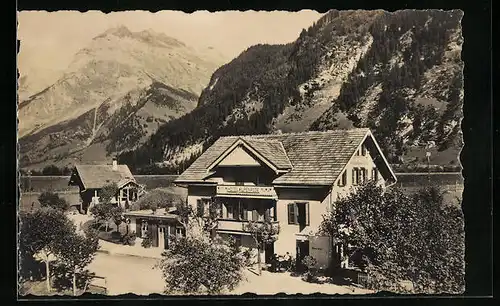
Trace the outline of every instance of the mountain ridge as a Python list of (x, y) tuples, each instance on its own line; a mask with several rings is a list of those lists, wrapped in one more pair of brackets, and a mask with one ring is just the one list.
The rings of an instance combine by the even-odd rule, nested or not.
[(460, 124), (463, 99), (463, 63), (460, 58), (462, 40), (460, 23), (462, 11), (399, 11), (391, 13), (382, 11), (343, 11), (331, 10), (310, 27), (303, 30), (295, 42), (284, 45), (257, 45), (249, 48), (232, 61), (216, 70), (200, 96), (197, 106), (192, 112), (165, 124), (140, 148), (120, 154), (120, 160), (137, 169), (150, 169), (151, 159), (159, 166), (179, 172), (220, 136), (271, 133), (281, 130), (303, 131), (352, 127), (370, 127), (393, 163), (421, 162), (422, 145), (435, 143), (435, 154), (450, 155), (440, 163), (456, 163), (461, 144)]
[(222, 62), (211, 62), (183, 43), (162, 33), (151, 31), (132, 32), (122, 25), (108, 30), (93, 38), (89, 45), (77, 52), (69, 67), (55, 83), (19, 103), (19, 130), (21, 161), (21, 166), (30, 166), (53, 162), (60, 165), (73, 163), (79, 160), (101, 162), (108, 159), (110, 154), (117, 154), (121, 150), (134, 148), (155, 131), (159, 124), (176, 118), (193, 109), (197, 104), (199, 94), (206, 84), (212, 73)]

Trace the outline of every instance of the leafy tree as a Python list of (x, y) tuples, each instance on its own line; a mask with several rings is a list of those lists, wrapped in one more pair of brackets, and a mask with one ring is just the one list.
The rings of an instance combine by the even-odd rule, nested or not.
[(90, 211), (98, 223), (99, 222), (101, 225), (104, 221), (105, 224), (106, 230), (107, 233), (110, 218), (113, 216), (112, 212), (113, 206), (109, 204), (105, 203), (100, 203), (91, 207)]
[(155, 189), (150, 191), (142, 197), (137, 201), (137, 207), (140, 209), (152, 209), (173, 207), (175, 203), (181, 200), (177, 195), (168, 192), (160, 189)]
[(116, 197), (119, 191), (118, 187), (116, 183), (115, 183), (104, 186), (99, 193), (100, 203), (110, 203), (112, 199)]
[(38, 200), (40, 203), (42, 208), (43, 207), (49, 207), (60, 210), (65, 211), (69, 208), (69, 204), (68, 203), (65, 199), (59, 197), (59, 195), (50, 191), (45, 191), (39, 196)]
[(19, 240), (20, 247), (25, 255), (33, 256), (39, 259), (45, 263), (46, 273), (46, 286), (48, 291), (52, 290), (50, 280), (51, 275), (50, 270), (50, 262), (57, 260), (56, 256), (58, 251), (60, 242), (67, 236), (75, 231), (75, 227), (71, 220), (61, 211), (49, 207), (45, 207), (32, 213), (24, 215), (21, 221)]
[(115, 223), (117, 232), (119, 232), (119, 226), (123, 221), (123, 208), (120, 206), (112, 206), (110, 210), (110, 216), (114, 223)]
[(371, 286), (378, 289), (407, 290), (397, 285), (405, 279), (413, 282), (414, 290), (418, 292), (444, 292), (455, 293), (463, 291), (464, 268), (463, 263), (464, 241), (463, 218), (460, 211), (444, 202), (442, 192), (434, 187), (428, 187), (412, 195), (406, 195), (396, 187), (385, 191), (381, 187), (370, 182), (335, 202), (334, 211), (325, 216), (319, 230), (324, 234), (328, 234), (345, 246), (351, 246), (348, 255), (353, 263), (368, 272), (372, 279)]
[(226, 291), (233, 290), (243, 278), (244, 257), (239, 254), (237, 249), (232, 247), (228, 242), (218, 237), (211, 239), (205, 236), (187, 236), (179, 238), (173, 238), (168, 250), (164, 254), (159, 266), (163, 272), (163, 276), (166, 282), (166, 292), (171, 293), (194, 294), (220, 294)]
[(93, 231), (88, 231), (83, 235), (75, 231), (66, 235), (58, 242), (56, 250), (58, 257), (61, 261), (71, 272), (72, 277), (73, 295), (77, 296), (77, 274), (82, 274), (85, 272), (85, 268), (89, 265), (93, 258), (99, 247), (97, 235)]
[(254, 240), (257, 250), (257, 254), (258, 272), (261, 276), (261, 252), (266, 244), (270, 244), (275, 242), (279, 233), (279, 224), (274, 224), (266, 217), (263, 222), (250, 221), (246, 223), (243, 223), (243, 230), (249, 232)]
[(182, 200), (176, 203), (176, 213), (179, 217), (179, 221), (183, 226), (186, 230), (187, 235), (195, 236), (206, 235), (208, 234), (211, 238), (215, 236), (215, 230), (218, 224), (218, 218), (220, 215), (221, 205), (222, 204), (216, 201), (213, 201), (208, 204), (208, 212), (203, 211), (203, 213), (194, 210), (192, 206)]

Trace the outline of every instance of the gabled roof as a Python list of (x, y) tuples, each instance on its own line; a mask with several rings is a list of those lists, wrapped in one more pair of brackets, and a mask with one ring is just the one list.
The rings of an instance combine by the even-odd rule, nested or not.
[[(368, 128), (357, 128), (356, 129), (306, 132), (300, 133), (291, 133), (243, 136), (233, 136), (221, 137), (198, 158), (195, 162), (176, 179), (177, 183), (201, 182), (213, 173), (208, 170), (209, 166), (223, 154), (240, 138), (252, 146), (256, 146), (263, 155), (270, 159), (285, 163), (281, 153), (276, 154), (277, 143), (281, 144), (285, 151), (285, 155), (293, 167), (288, 171), (275, 179), (273, 183), (277, 185), (332, 185), (339, 176), (366, 137), (372, 137), (374, 143), (377, 144)], [(383, 162), (389, 170), (393, 174), (378, 145), (374, 146), (383, 157)]]
[(129, 183), (136, 183), (135, 179), (129, 169), (127, 165), (117, 165), (117, 170), (113, 170), (112, 165), (75, 165), (76, 172), (74, 173), (79, 176), (85, 189), (98, 189), (110, 184), (116, 183), (119, 189)]
[(269, 140), (245, 139), (241, 137), (233, 137), (234, 139), (233, 143), (213, 162), (208, 166), (208, 170), (210, 170), (217, 165), (237, 147), (241, 145), (241, 146), (245, 147), (262, 162), (266, 164), (275, 171), (286, 170), (291, 169), (292, 167), (291, 163), (281, 142), (277, 141)]

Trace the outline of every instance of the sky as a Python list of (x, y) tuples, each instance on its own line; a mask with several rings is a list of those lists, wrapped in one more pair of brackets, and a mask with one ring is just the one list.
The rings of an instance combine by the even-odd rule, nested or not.
[(243, 12), (235, 11), (230, 11), (211, 13), (207, 11), (198, 11), (190, 14), (178, 11), (162, 11), (155, 13), (140, 11), (117, 12), (106, 14), (99, 11), (90, 11), (83, 13), (75, 11), (59, 11), (55, 12), (37, 11), (26, 11), (18, 12), (18, 38), (21, 42), (18, 58), (18, 65), (21, 75), (33, 73), (39, 75), (51, 71), (62, 71), (69, 65), (75, 53), (88, 44), (92, 38), (112, 27), (123, 25), (127, 27), (132, 31), (139, 31), (151, 29), (157, 32), (162, 32), (185, 43), (190, 46), (197, 48), (213, 47), (229, 61), (250, 46), (260, 43), (268, 43), (272, 44), (292, 42), (297, 38), (301, 30), (310, 26), (315, 21), (321, 17), (322, 13), (309, 10), (303, 10), (299, 12), (289, 12), (279, 11), (267, 12), (247, 11)]

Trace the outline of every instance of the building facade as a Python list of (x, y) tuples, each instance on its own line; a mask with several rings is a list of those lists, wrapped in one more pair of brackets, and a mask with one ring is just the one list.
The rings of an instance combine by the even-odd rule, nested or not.
[[(175, 183), (188, 189), (188, 203), (198, 210), (207, 210), (207, 206), (216, 201), (222, 204), (217, 230), (220, 235), (231, 235), (244, 247), (255, 247), (252, 237), (245, 229), (244, 224), (250, 221), (263, 222), (266, 218), (279, 227), (278, 239), (272, 244), (266, 246), (260, 255), (264, 261), (268, 262), (272, 255), (289, 253), (299, 260), (305, 256), (315, 252), (319, 245), (324, 245), (326, 240), (316, 235), (324, 215), (331, 211), (336, 200), (368, 180), (374, 180), (383, 187), (396, 183), (396, 177), (369, 129), (350, 129), (329, 131), (262, 135), (221, 137), (209, 148), (183, 173), (177, 179)], [(330, 253), (324, 261), (329, 261), (336, 256)], [(340, 252), (333, 247), (326, 252)]]
[(142, 239), (149, 238), (151, 241), (151, 247), (157, 247), (163, 249), (168, 249), (169, 245), (169, 237), (174, 236), (178, 237), (184, 235), (185, 235), (185, 229), (178, 221), (178, 215), (170, 211), (164, 209), (160, 209), (155, 211), (149, 210), (131, 211), (123, 213), (125, 218), (126, 218), (129, 232), (135, 232), (137, 238)]
[(101, 189), (108, 185), (116, 184), (118, 191), (114, 198), (110, 199), (112, 203), (125, 207), (127, 203), (131, 204), (139, 199), (144, 190), (136, 181), (129, 169), (127, 165), (118, 165), (115, 159), (111, 165), (76, 165), (68, 183), (69, 186), (78, 186), (80, 191), (81, 203), (80, 211), (88, 214), (91, 207), (99, 203)]

